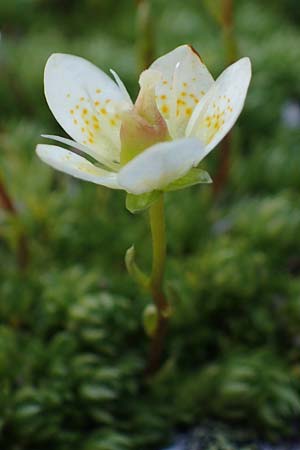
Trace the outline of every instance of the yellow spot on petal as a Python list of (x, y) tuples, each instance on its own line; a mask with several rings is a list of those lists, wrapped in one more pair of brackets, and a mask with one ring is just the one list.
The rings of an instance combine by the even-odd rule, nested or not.
[(162, 112), (166, 114), (169, 112), (169, 109), (167, 105), (163, 105), (162, 108)]
[(86, 99), (84, 97), (80, 97), (80, 101), (82, 102)]
[(206, 93), (202, 90), (201, 89), (200, 93), (202, 96)]
[(185, 82), (184, 82), (181, 84), (185, 87), (187, 87), (187, 83)]
[(186, 110), (185, 111), (187, 116), (190, 116), (192, 112), (192, 108), (186, 108)]
[(211, 125), (211, 117), (209, 116), (208, 115), (205, 119), (206, 124), (207, 122), (207, 127), (210, 127)]
[(76, 119), (74, 119), (73, 122), (76, 126), (78, 124), (78, 120)]
[(66, 96), (68, 98), (72, 97), (71, 96), (69, 92)]
[(187, 93), (183, 91), (182, 93), (181, 91), (181, 96), (185, 97), (187, 94)]
[(95, 106), (99, 106), (100, 104), (100, 102), (99, 101), (95, 101), (94, 104)]
[(89, 143), (93, 144), (94, 142), (95, 141), (91, 138), (89, 138), (88, 141)]
[(110, 119), (110, 123), (113, 127), (114, 126), (116, 125), (116, 121), (114, 119)]
[(105, 103), (107, 104), (111, 102), (111, 99), (106, 99)]
[(98, 124), (94, 124), (93, 128), (95, 129), (93, 130), (99, 130), (100, 128)]
[(71, 116), (72, 115), (74, 114), (74, 110), (72, 108), (70, 111)]
[(101, 108), (100, 112), (104, 115), (108, 114), (107, 113), (106, 109), (105, 108)]
[(101, 93), (101, 89), (97, 88), (99, 89), (96, 89), (96, 93), (98, 94)]
[(85, 128), (83, 126), (81, 129), (82, 133), (86, 132), (85, 131)]
[(79, 109), (79, 105), (77, 105), (74, 107), (78, 110)]
[(89, 120), (85, 120), (84, 123), (87, 125), (89, 125), (90, 121)]
[(161, 100), (165, 100), (167, 97), (167, 96), (163, 94), (163, 95), (160, 96)]
[(168, 83), (167, 79), (166, 81), (165, 79), (163, 82), (163, 85), (167, 85)]
[(82, 114), (85, 115), (89, 112), (88, 111), (85, 107), (82, 111)]

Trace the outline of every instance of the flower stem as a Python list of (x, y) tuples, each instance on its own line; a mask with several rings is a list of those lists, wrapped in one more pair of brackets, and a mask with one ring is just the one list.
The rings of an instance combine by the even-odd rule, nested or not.
[(1, 177), (0, 180), (0, 204), (3, 209), (10, 212), (12, 214), (16, 214), (15, 206), (14, 205), (11, 198), (6, 189), (4, 184), (1, 180)]
[[(19, 229), (17, 240), (18, 240), (17, 245), (17, 260), (20, 271), (25, 271), (28, 263), (28, 248), (27, 239), (23, 231)], [(0, 178), (0, 207), (6, 211), (13, 216), (18, 217), (18, 212), (6, 188), (4, 183)]]
[[(234, 0), (222, 0), (221, 5), (221, 25), (226, 58), (226, 63), (231, 64), (236, 60), (238, 53), (237, 46), (237, 42), (234, 31)], [(215, 197), (222, 191), (227, 181), (229, 176), (232, 148), (232, 132), (229, 132), (222, 142), (221, 149), (219, 167), (215, 179), (213, 189)]]
[(226, 59), (228, 64), (232, 64), (236, 60), (238, 51), (237, 48), (237, 43), (234, 30), (234, 0), (222, 0), (221, 8), (222, 10), (222, 26), (223, 38), (226, 55)]
[(151, 12), (151, 4), (149, 0), (136, 0), (137, 12), (137, 39), (138, 61), (139, 70), (141, 71), (149, 67), (149, 65), (153, 62), (154, 56), (154, 41), (153, 22)]
[(152, 271), (150, 283), (150, 288), (153, 300), (154, 303), (157, 309), (157, 321), (156, 328), (151, 339), (150, 350), (148, 365), (146, 372), (147, 375), (153, 375), (159, 367), (161, 359), (167, 327), (168, 317), (168, 303), (163, 290), (163, 284), (165, 267), (166, 253), (166, 237), (164, 211), (164, 204), (163, 193), (159, 198), (152, 206), (149, 211), (150, 217), (150, 223), (152, 238)]
[[(152, 238), (153, 251), (152, 270), (151, 281), (152, 287), (155, 292), (161, 290), (163, 281), (165, 267), (166, 253), (166, 236), (165, 227), (164, 208), (164, 204), (163, 193), (159, 198), (152, 206), (149, 211), (150, 217), (150, 222)], [(159, 307), (165, 307), (164, 302), (159, 301)]]

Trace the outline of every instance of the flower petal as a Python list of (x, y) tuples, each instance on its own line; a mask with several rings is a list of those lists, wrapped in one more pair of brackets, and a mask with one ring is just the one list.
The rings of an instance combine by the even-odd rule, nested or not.
[(183, 45), (157, 59), (149, 68), (160, 72), (163, 76), (156, 88), (157, 104), (160, 111), (168, 124), (170, 134), (174, 138), (184, 137), (186, 127), (196, 106), (204, 95), (212, 85), (214, 80), (199, 56), (191, 46)]
[(120, 141), (119, 134), (121, 121), (120, 112), (131, 107), (128, 98), (115, 82), (94, 65), (82, 58), (71, 55), (59, 54), (54, 54), (48, 59), (45, 69), (44, 79), (46, 99), (50, 108), (56, 119), (69, 135), (76, 141), (94, 150), (99, 156), (99, 162), (103, 156), (107, 159), (119, 161)]
[(118, 164), (106, 159), (105, 157), (101, 155), (101, 160), (100, 160), (98, 152), (70, 139), (54, 135), (43, 135), (45, 134), (41, 135), (43, 138), (50, 139), (64, 144), (72, 147), (86, 154), (91, 156), (99, 162), (106, 166), (112, 170), (114, 171), (118, 170), (119, 166), (119, 164)]
[(118, 182), (126, 191), (137, 195), (156, 190), (161, 190), (170, 183), (186, 174), (193, 166), (197, 165), (199, 159), (201, 159), (204, 148), (199, 140), (191, 138), (185, 138), (170, 142), (166, 142), (157, 144), (149, 148), (137, 156), (122, 168), (118, 174)]
[(129, 105), (133, 106), (133, 104), (129, 94), (123, 82), (119, 76), (114, 70), (110, 69), (110, 71), (112, 74), (116, 82), (123, 94), (124, 98), (125, 99), (126, 99)]
[(233, 126), (242, 110), (250, 81), (251, 77), (251, 64), (248, 57), (241, 59), (227, 68), (219, 77), (195, 110), (191, 118), (186, 131), (186, 135), (199, 138), (206, 146), (206, 154), (210, 152), (221, 140)]
[(97, 167), (84, 158), (70, 151), (57, 146), (39, 144), (36, 149), (36, 151), (41, 160), (58, 170), (66, 173), (75, 177), (111, 188), (116, 189), (122, 189), (117, 182), (117, 177), (116, 173), (110, 172)]

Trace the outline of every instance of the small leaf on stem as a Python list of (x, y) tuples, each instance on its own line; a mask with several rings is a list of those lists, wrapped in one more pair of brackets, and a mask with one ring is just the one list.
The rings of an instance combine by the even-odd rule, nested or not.
[(158, 323), (158, 312), (157, 307), (153, 304), (149, 304), (145, 309), (143, 315), (143, 323), (146, 334), (150, 337), (153, 337), (156, 331)]
[(134, 246), (132, 246), (126, 251), (125, 258), (125, 263), (127, 270), (129, 274), (136, 282), (140, 287), (146, 290), (149, 290), (150, 284), (150, 280), (148, 276), (139, 268), (135, 261), (135, 250)]
[(130, 194), (128, 193), (126, 197), (126, 208), (132, 213), (137, 213), (149, 208), (157, 199), (159, 197), (160, 193), (159, 191), (153, 191), (151, 192), (139, 195)]
[(212, 180), (208, 172), (198, 168), (192, 168), (189, 172), (182, 177), (169, 184), (164, 190), (167, 191), (173, 191), (178, 190), (201, 183), (212, 183)]

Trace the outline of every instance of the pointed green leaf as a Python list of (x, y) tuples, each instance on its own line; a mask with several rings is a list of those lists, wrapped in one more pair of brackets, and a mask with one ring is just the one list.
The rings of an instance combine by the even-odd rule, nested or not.
[(148, 208), (156, 201), (160, 194), (160, 192), (158, 191), (154, 191), (140, 195), (136, 195), (128, 193), (126, 197), (126, 208), (132, 213), (137, 213), (144, 210)]
[(129, 274), (137, 283), (140, 286), (144, 289), (148, 290), (149, 289), (150, 281), (148, 276), (140, 269), (136, 263), (135, 258), (135, 250), (134, 246), (132, 246), (126, 251), (125, 258), (125, 263), (127, 270)]
[(164, 190), (167, 191), (173, 191), (182, 189), (201, 183), (212, 183), (212, 180), (208, 172), (198, 168), (192, 168), (188, 173), (179, 179), (169, 184)]

